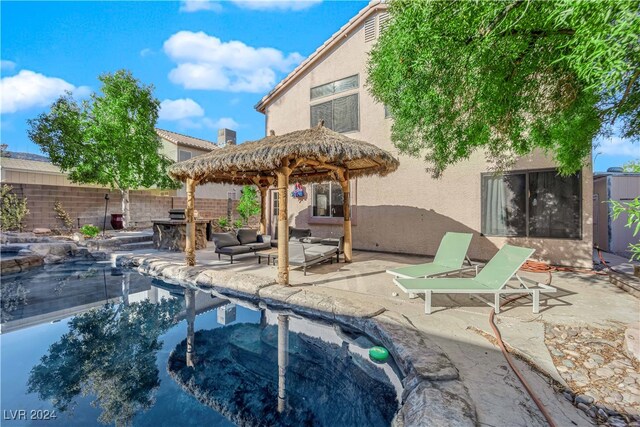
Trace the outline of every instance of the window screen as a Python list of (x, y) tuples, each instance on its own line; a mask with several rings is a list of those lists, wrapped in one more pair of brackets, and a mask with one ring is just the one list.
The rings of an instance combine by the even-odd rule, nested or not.
[(580, 177), (578, 174), (566, 177), (560, 176), (555, 170), (545, 172), (534, 172), (529, 174), (529, 236), (536, 237), (571, 238), (579, 238), (581, 234), (581, 202)]
[(332, 101), (327, 102), (311, 106), (311, 127), (316, 126), (322, 120), (324, 120), (324, 126), (330, 129), (333, 129), (333, 125)]
[(357, 89), (359, 86), (359, 75), (355, 75), (346, 78), (322, 85), (312, 88), (311, 89), (310, 94), (311, 100), (331, 95), (340, 93), (348, 90)]
[(179, 150), (178, 153), (178, 161), (183, 161), (188, 160), (192, 158), (192, 153), (188, 151), (184, 150)]
[(324, 120), (324, 126), (337, 132), (347, 132), (359, 129), (359, 110), (358, 95), (354, 94), (311, 106), (311, 127), (316, 126), (320, 120)]

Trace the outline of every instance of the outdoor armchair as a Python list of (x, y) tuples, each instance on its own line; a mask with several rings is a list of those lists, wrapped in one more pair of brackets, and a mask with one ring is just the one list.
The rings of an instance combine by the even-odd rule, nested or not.
[[(409, 279), (396, 278), (393, 282), (406, 293), (425, 293), (425, 314), (431, 314), (431, 297), (433, 293), (494, 294), (494, 304), (488, 303), (494, 308), (496, 313), (500, 313), (500, 295), (505, 294), (531, 294), (533, 298), (533, 312), (538, 314), (540, 292), (553, 292), (557, 290), (550, 286), (531, 281), (530, 282), (536, 285), (533, 289), (526, 285), (524, 280), (516, 274), (519, 269), (533, 253), (534, 249), (505, 245), (500, 250), (484, 267), (474, 278), (431, 278)], [(520, 288), (507, 288), (506, 284), (514, 276), (518, 279)]]

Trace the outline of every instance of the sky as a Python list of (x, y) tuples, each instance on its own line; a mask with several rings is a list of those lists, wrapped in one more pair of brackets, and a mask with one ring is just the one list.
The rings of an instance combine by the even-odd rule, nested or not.
[[(238, 141), (259, 139), (265, 135), (264, 116), (253, 109), (254, 105), (297, 65), (314, 51), (361, 9), (366, 6), (367, 1), (280, 0), (220, 1), (193, 0), (189, 1), (39, 2), (1, 2), (0, 90), (2, 97), (0, 108), (1, 141), (12, 151), (39, 153), (39, 148), (28, 139), (26, 121), (48, 110), (48, 106), (65, 91), (71, 91), (78, 100), (99, 89), (98, 74), (127, 69), (145, 84), (154, 84), (156, 97), (162, 102), (157, 127), (209, 140), (217, 140), (217, 128), (226, 127), (238, 131)], [(602, 140), (594, 153), (594, 169), (600, 171), (640, 157), (640, 145), (613, 137)]]

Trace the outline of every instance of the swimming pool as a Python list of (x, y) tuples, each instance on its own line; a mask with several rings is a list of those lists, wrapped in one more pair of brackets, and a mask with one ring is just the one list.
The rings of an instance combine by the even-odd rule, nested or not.
[(367, 358), (367, 350), (373, 344), (366, 338), (338, 326), (228, 300), (155, 280), (138, 274), (114, 269), (107, 263), (69, 263), (29, 271), (20, 275), (3, 277), (0, 358), (2, 373), (2, 426), (53, 425), (78, 426), (126, 424), (140, 426), (235, 425), (389, 425), (398, 408), (401, 385), (393, 364), (376, 364)]

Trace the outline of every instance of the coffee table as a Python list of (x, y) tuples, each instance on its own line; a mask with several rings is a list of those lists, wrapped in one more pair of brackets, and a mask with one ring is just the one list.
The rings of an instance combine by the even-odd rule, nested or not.
[(258, 259), (258, 264), (261, 264), (263, 258), (267, 260), (267, 265), (270, 265), (273, 260), (274, 265), (276, 260), (277, 260), (277, 256), (278, 252), (277, 248), (273, 248), (268, 250), (256, 252), (256, 255)]

